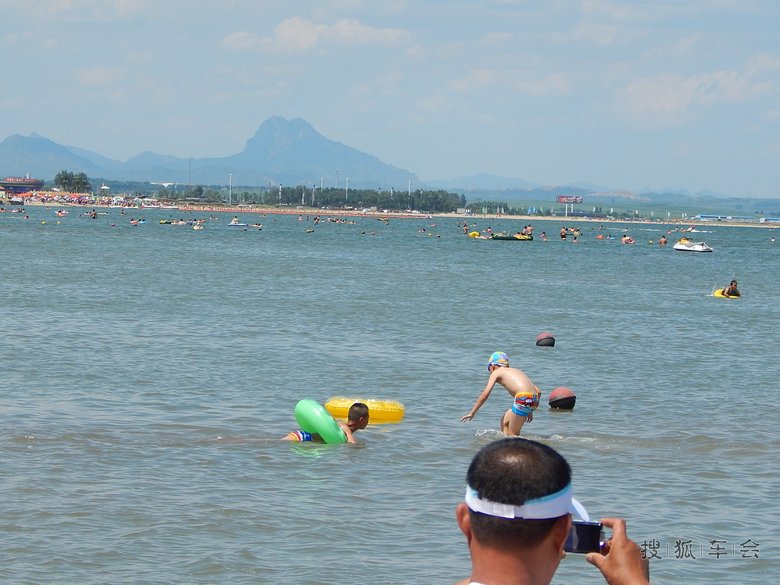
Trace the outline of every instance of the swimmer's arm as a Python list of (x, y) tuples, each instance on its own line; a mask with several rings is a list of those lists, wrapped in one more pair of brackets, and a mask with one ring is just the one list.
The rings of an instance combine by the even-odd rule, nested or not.
[(490, 395), (498, 379), (499, 374), (498, 369), (495, 369), (491, 374), (487, 384), (479, 396), (470, 412), (461, 418), (461, 422), (466, 422), (473, 419), (477, 412), (486, 401)]
[(339, 422), (340, 427), (341, 427), (345, 434), (346, 435), (347, 443), (355, 444), (356, 442), (354, 438), (353, 434), (350, 428), (345, 423)]

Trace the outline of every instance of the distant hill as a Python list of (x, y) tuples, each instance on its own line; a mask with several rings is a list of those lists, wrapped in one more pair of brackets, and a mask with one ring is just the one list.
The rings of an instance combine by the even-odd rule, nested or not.
[(307, 122), (300, 118), (288, 120), (277, 115), (263, 122), (253, 137), (248, 140), (242, 152), (227, 157), (190, 159), (147, 152), (141, 153), (122, 163), (80, 148), (60, 145), (36, 133), (26, 137), (16, 134), (0, 142), (0, 174), (11, 175), (28, 174), (49, 181), (61, 170), (86, 173), (91, 178), (144, 181), (171, 181), (183, 183), (220, 185), (228, 183), (229, 175), (233, 175), (234, 184), (249, 185), (283, 184), (289, 186), (303, 184), (319, 184), (323, 177), (331, 184), (338, 172), (342, 185), (348, 177), (352, 188), (405, 188), (410, 178), (419, 183), (418, 177), (409, 171), (384, 163), (373, 156), (322, 136)]
[(425, 183), (430, 187), (468, 193), (469, 191), (482, 190), (532, 189), (540, 186), (539, 185), (517, 178), (512, 178), (482, 173), (469, 176), (452, 179), (442, 179), (426, 180)]
[(780, 216), (780, 199), (735, 197), (705, 192), (694, 194), (668, 191), (660, 192), (649, 191), (635, 192), (624, 190), (614, 190), (601, 186), (586, 187), (584, 183), (566, 185), (525, 188), (475, 188), (465, 189), (454, 187), (453, 191), (466, 195), (468, 202), (487, 201), (502, 201), (512, 206), (522, 208), (536, 204), (546, 205), (554, 203), (559, 195), (582, 196), (585, 201), (577, 207), (589, 211), (592, 207), (641, 209), (648, 212), (654, 210), (660, 218), (668, 211), (678, 212), (685, 211), (691, 215), (699, 213), (741, 216), (766, 215), (775, 217)]
[(87, 156), (82, 155), (85, 151), (75, 152), (36, 133), (32, 133), (28, 138), (17, 134), (7, 138), (0, 143), (0, 172), (5, 175), (23, 175), (28, 173), (32, 176), (45, 180), (51, 180), (60, 170), (71, 170), (75, 172), (83, 172), (90, 176), (102, 173), (103, 168), (95, 163)]
[(749, 215), (757, 212), (778, 215), (780, 200), (734, 197), (711, 192), (692, 193), (681, 189), (635, 192), (615, 189), (583, 181), (563, 185), (541, 186), (522, 179), (481, 173), (461, 178), (420, 181), (416, 174), (383, 162), (374, 156), (322, 136), (306, 121), (300, 118), (287, 119), (274, 115), (262, 123), (240, 152), (230, 156), (188, 159), (145, 151), (125, 161), (114, 160), (78, 147), (60, 145), (36, 133), (29, 136), (13, 135), (0, 142), (0, 176), (31, 176), (50, 182), (59, 171), (84, 172), (91, 180), (147, 183), (151, 182), (202, 185), (227, 185), (231, 174), (234, 186), (282, 185), (288, 187), (300, 185), (319, 185), (324, 178), (326, 186), (334, 186), (337, 172), (340, 186), (349, 178), (350, 188), (387, 189), (406, 189), (410, 179), (427, 189), (443, 189), (464, 194), (469, 202), (481, 201), (528, 202), (554, 202), (558, 195), (584, 196), (584, 206), (684, 207), (707, 213), (720, 212)]

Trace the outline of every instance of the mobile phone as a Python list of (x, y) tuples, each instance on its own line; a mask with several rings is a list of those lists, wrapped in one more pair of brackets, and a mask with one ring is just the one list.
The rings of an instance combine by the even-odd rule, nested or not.
[(600, 552), (603, 541), (603, 528), (601, 522), (589, 522), (572, 520), (571, 529), (564, 545), (564, 551), (571, 553), (581, 553)]

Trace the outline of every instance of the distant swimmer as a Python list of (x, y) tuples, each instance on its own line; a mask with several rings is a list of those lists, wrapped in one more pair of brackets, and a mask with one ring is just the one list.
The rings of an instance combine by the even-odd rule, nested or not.
[(513, 398), (512, 406), (502, 417), (500, 424), (503, 435), (518, 436), (524, 424), (533, 420), (533, 413), (538, 407), (541, 395), (540, 391), (525, 373), (518, 369), (509, 367), (509, 357), (504, 352), (495, 352), (490, 356), (487, 368), (490, 375), (489, 380), (470, 411), (460, 419), (463, 423), (472, 420), (488, 398), (497, 383), (504, 387)]
[(662, 235), (658, 243), (661, 246), (666, 246), (667, 244), (667, 240), (666, 235)]
[(730, 284), (722, 289), (723, 296), (734, 297), (740, 297), (741, 294), (737, 287), (737, 280), (731, 280)]

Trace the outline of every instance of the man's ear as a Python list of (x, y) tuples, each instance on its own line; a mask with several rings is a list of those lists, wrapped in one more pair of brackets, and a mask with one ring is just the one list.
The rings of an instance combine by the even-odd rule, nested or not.
[(559, 518), (556, 522), (553, 529), (553, 540), (556, 550), (563, 551), (563, 548), (571, 528), (571, 520), (572, 522), (571, 514), (568, 514)]
[(472, 532), (470, 511), (465, 503), (461, 502), (456, 508), (456, 517), (460, 529), (466, 537), (468, 543), (470, 544), (472, 537)]

